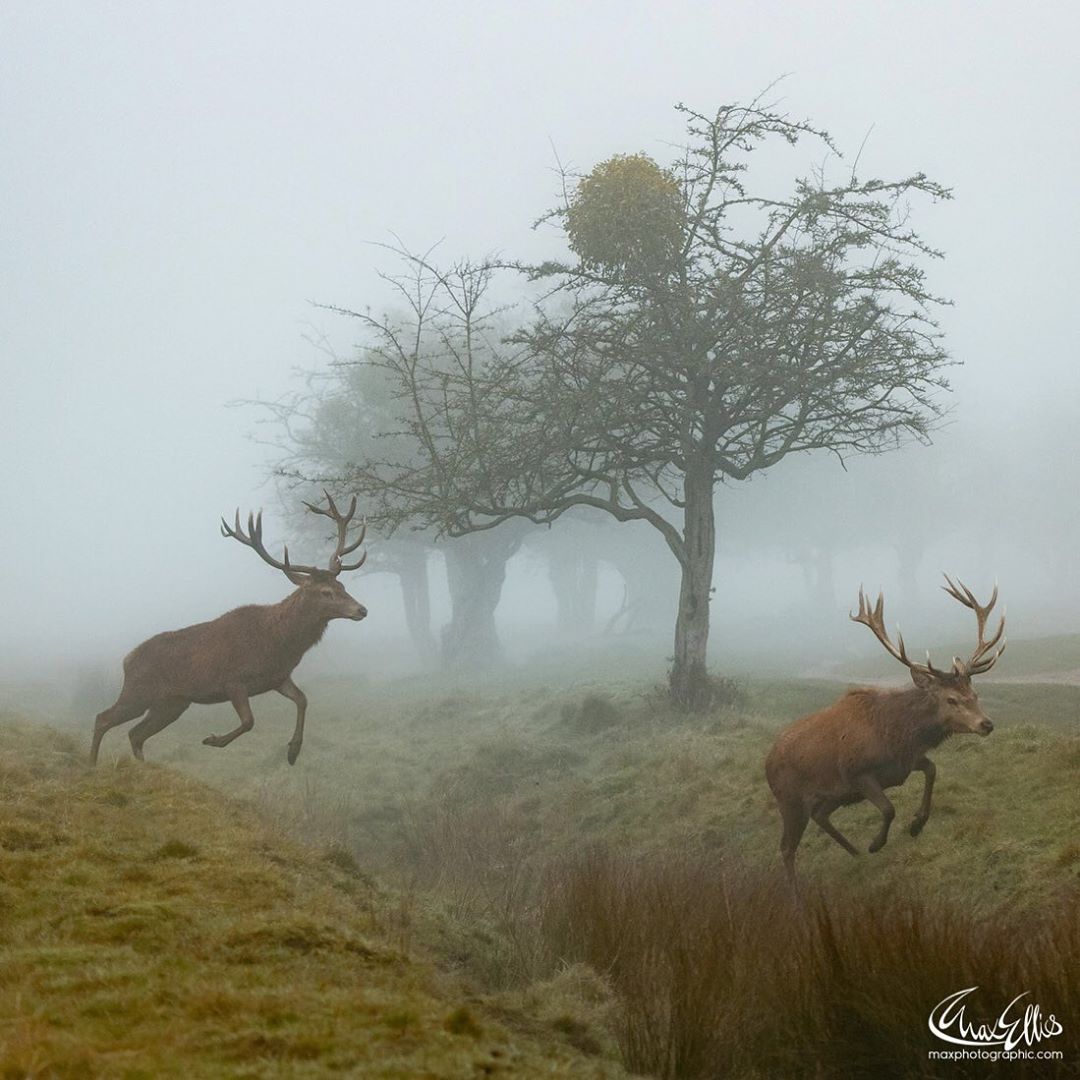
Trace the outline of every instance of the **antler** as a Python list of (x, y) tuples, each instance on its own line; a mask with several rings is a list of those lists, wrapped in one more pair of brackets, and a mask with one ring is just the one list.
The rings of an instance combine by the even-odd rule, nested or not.
[(329, 562), (329, 570), (336, 575), (344, 571), (352, 571), (360, 568), (366, 560), (367, 555), (366, 550), (357, 562), (350, 564), (342, 564), (342, 557), (352, 553), (363, 543), (366, 533), (366, 519), (362, 520), (360, 533), (356, 540), (347, 544), (347, 529), (357, 509), (357, 497), (353, 494), (347, 513), (342, 514), (329, 492), (324, 488), (324, 494), (329, 505), (325, 508), (307, 502), (303, 503), (311, 512), (331, 518), (337, 525), (338, 536), (336, 549)]
[(249, 512), (248, 519), (248, 530), (246, 535), (241, 526), (239, 509), (236, 510), (234, 526), (230, 527), (225, 519), (221, 519), (221, 535), (233, 538), (250, 547), (268, 564), (282, 571), (294, 581), (293, 574), (311, 574), (317, 571), (317, 567), (291, 564), (289, 560), (287, 545), (284, 546), (284, 561), (279, 561), (268, 553), (262, 541), (262, 510), (256, 515)]
[[(981, 606), (969, 588), (958, 580), (955, 584), (945, 573), (947, 585), (941, 587), (952, 597), (976, 613), (977, 621), (978, 642), (974, 652), (968, 661), (964, 662), (954, 657), (954, 670), (959, 674), (971, 676), (984, 673), (992, 668), (1005, 650), (1007, 642), (1003, 638), (1005, 623), (1005, 614), (1001, 615), (997, 630), (989, 640), (984, 637), (987, 620), (998, 599), (998, 587), (995, 583), (992, 595), (987, 604)], [(1000, 648), (993, 652), (1000, 641)]]
[(932, 666), (928, 652), (926, 664), (918, 664), (908, 658), (904, 641), (901, 633), (897, 630), (897, 645), (893, 645), (886, 631), (884, 621), (884, 593), (880, 591), (875, 605), (871, 608), (860, 585), (859, 596), (859, 615), (848, 614), (851, 620), (865, 625), (872, 631), (879, 641), (892, 656), (913, 671), (919, 671), (936, 677), (945, 674)]
[(334, 574), (359, 569), (366, 561), (366, 551), (354, 564), (342, 564), (342, 557), (355, 551), (363, 542), (366, 532), (366, 522), (362, 524), (360, 535), (353, 543), (347, 543), (347, 530), (356, 510), (357, 500), (354, 494), (347, 513), (342, 514), (329, 493), (325, 492), (329, 508), (324, 508), (305, 502), (305, 506), (314, 513), (329, 517), (337, 523), (338, 537), (336, 549), (330, 558), (328, 571), (314, 566), (292, 564), (289, 559), (288, 548), (285, 544), (283, 561), (279, 561), (267, 552), (262, 539), (262, 510), (257, 515), (249, 512), (246, 535), (241, 525), (240, 514), (237, 508), (234, 524), (231, 528), (223, 517), (221, 524), (222, 535), (233, 538), (253, 549), (266, 563), (282, 571), (295, 583), (299, 583), (295, 575)]

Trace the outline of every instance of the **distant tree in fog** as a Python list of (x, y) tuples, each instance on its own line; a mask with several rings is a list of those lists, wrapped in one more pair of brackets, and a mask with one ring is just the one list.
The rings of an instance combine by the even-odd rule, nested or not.
[(564, 638), (579, 639), (590, 634), (595, 626), (600, 557), (604, 543), (604, 532), (597, 527), (599, 523), (578, 515), (564, 518), (555, 528), (533, 528), (525, 537), (526, 552), (538, 559), (544, 567), (556, 603), (556, 627)]
[[(370, 334), (353, 359), (341, 359), (322, 341), (317, 343), (330, 362), (325, 370), (309, 373), (306, 391), (264, 405), (280, 425), (278, 476), (293, 484), (360, 494), (368, 516), (384, 537), (374, 550), (370, 568), (396, 574), (400, 580), (407, 626), (421, 659), (430, 659), (438, 649), (446, 666), (479, 668), (498, 662), (501, 652), (495, 621), (508, 561), (518, 550), (525, 528), (521, 526), (475, 536), (456, 535), (439, 527), (442, 521), (427, 513), (426, 500), (392, 482), (393, 477), (422, 474), (432, 463), (432, 441), (441, 439), (435, 418), (418, 427), (408, 416), (414, 410), (439, 409), (432, 387), (413, 386), (407, 402), (402, 402), (403, 371), (397, 365), (413, 356), (417, 370), (435, 371), (448, 362), (444, 339), (454, 341), (456, 326), (430, 304), (409, 302), (400, 318), (351, 313), (362, 319)], [(433, 552), (444, 557), (452, 615), (436, 643), (431, 630), (428, 561)]]
[[(388, 385), (372, 370), (341, 363), (322, 339), (316, 344), (330, 361), (328, 369), (307, 374), (305, 389), (272, 402), (259, 402), (279, 428), (274, 443), (280, 452), (274, 472), (289, 488), (302, 487), (316, 497), (321, 486), (340, 487), (339, 479), (348, 462), (369, 454), (378, 439), (380, 452), (403, 457), (411, 453), (407, 440), (388, 435), (384, 429), (393, 425)], [(438, 649), (432, 632), (428, 562), (435, 545), (433, 535), (421, 531), (393, 530), (395, 519), (387, 520), (384, 506), (371, 502), (365, 507), (369, 520), (385, 534), (372, 549), (366, 571), (393, 574), (399, 580), (407, 630), (421, 661), (432, 661)], [(296, 514), (292, 525), (309, 533), (313, 527), (310, 515)]]

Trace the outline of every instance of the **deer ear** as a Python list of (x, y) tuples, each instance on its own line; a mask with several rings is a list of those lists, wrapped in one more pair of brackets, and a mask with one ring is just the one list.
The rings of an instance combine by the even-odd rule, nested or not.
[(309, 575), (304, 574), (290, 569), (291, 570), (284, 571), (289, 580), (295, 585), (300, 586), (304, 584), (310, 579)]
[(916, 687), (924, 690), (929, 689), (933, 686), (935, 681), (933, 675), (925, 669), (913, 665), (910, 670), (912, 680)]

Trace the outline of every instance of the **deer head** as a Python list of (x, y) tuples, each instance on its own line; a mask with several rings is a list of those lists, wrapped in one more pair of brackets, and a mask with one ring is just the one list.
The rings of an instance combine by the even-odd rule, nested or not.
[(867, 626), (890, 654), (909, 669), (914, 684), (920, 689), (933, 695), (939, 717), (949, 732), (988, 735), (993, 729), (993, 723), (982, 709), (971, 681), (973, 676), (989, 671), (1004, 652), (1006, 644), (1004, 637), (1005, 616), (1001, 616), (996, 632), (989, 639), (985, 635), (987, 620), (997, 600), (998, 590), (996, 584), (988, 604), (982, 605), (962, 582), (955, 583), (945, 574), (946, 585), (942, 587), (949, 595), (976, 613), (978, 643), (967, 661), (954, 656), (951, 670), (941, 670), (933, 666), (928, 652), (925, 664), (914, 663), (907, 655), (902, 634), (897, 630), (897, 645), (892, 644), (885, 629), (882, 592), (872, 609), (860, 586), (858, 615), (849, 615), (852, 620)]
[(357, 550), (363, 542), (366, 532), (366, 523), (362, 522), (359, 536), (352, 543), (347, 540), (348, 529), (356, 510), (357, 500), (355, 494), (346, 513), (341, 512), (329, 492), (324, 491), (328, 505), (324, 507), (305, 502), (307, 509), (313, 513), (331, 518), (337, 526), (337, 544), (326, 569), (290, 563), (287, 545), (283, 548), (283, 560), (279, 561), (267, 552), (262, 539), (262, 512), (248, 514), (247, 533), (242, 528), (238, 509), (232, 527), (222, 518), (222, 535), (232, 538), (255, 550), (263, 561), (281, 571), (299, 588), (302, 601), (318, 616), (326, 619), (343, 618), (359, 621), (366, 617), (367, 609), (352, 597), (337, 579), (341, 572), (358, 570), (366, 561), (366, 550), (353, 564), (345, 564), (341, 559)]

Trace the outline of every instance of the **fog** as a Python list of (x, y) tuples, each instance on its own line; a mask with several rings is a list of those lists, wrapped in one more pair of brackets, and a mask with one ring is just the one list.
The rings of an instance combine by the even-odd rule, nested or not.
[[(322, 359), (304, 338), (319, 333), (347, 353), (358, 329), (310, 302), (359, 308), (387, 303), (376, 243), (392, 239), (455, 254), (547, 255), (558, 238), (530, 225), (557, 197), (557, 158), (583, 170), (617, 152), (645, 151), (663, 161), (682, 136), (676, 101), (704, 111), (751, 97), (785, 74), (775, 93), (788, 111), (823, 124), (869, 176), (924, 172), (954, 190), (954, 201), (918, 209), (914, 225), (947, 258), (932, 268), (932, 287), (956, 302), (941, 315), (952, 358), (950, 415), (929, 446), (840, 465), (832, 457), (792, 459), (748, 483), (721, 489), (713, 640), (717, 658), (802, 650), (807, 669), (854, 643), (845, 615), (860, 584), (882, 586), (913, 643), (969, 635), (970, 617), (935, 589), (941, 569), (960, 575), (981, 593), (999, 579), (1014, 636), (1079, 631), (1077, 408), (1080, 386), (1073, 298), (1078, 221), (1075, 46), (1080, 18), (1072, 4), (981, 4), (531, 4), (107, 5), (9, 2), (1, 15), (0, 136), (3, 146), (0, 317), (4, 396), (2, 497), (4, 525), (0, 674), (48, 673), (64, 662), (113, 663), (148, 634), (286, 595), (284, 579), (217, 532), (219, 515), (265, 506), (270, 547), (290, 538), (255, 409), (229, 403), (285, 395)], [(512, 562), (497, 619), (512, 658), (551, 642), (556, 608), (537, 546), (528, 540)], [(372, 572), (349, 586), (372, 611), (367, 623), (332, 627), (320, 665), (405, 639), (396, 580)], [(601, 564), (594, 640), (619, 609), (625, 584), (610, 563)], [(639, 529), (641, 575), (676, 573), (661, 542)], [(667, 642), (670, 611), (659, 607), (641, 622), (642, 640)], [(432, 559), (434, 623), (446, 621), (446, 588)], [(819, 548), (829, 552), (824, 580), (811, 568)]]

